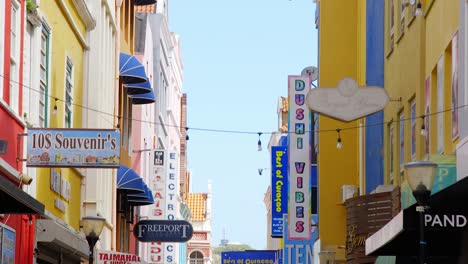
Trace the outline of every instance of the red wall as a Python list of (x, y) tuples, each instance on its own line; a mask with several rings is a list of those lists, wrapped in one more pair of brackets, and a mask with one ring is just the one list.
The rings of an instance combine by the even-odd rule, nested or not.
[[(15, 264), (27, 264), (32, 263), (34, 250), (35, 216), (23, 215), (15, 215), (5, 214), (4, 218), (0, 219), (0, 222), (16, 230), (15, 259)], [(7, 154), (0, 154), (1, 158), (18, 171), (22, 171), (22, 163), (17, 161), (17, 157), (22, 158), (22, 140), (18, 141), (18, 134), (24, 133), (24, 127), (8, 112), (4, 106), (0, 105), (0, 139), (8, 141)], [(5, 21), (0, 21), (4, 28), (5, 35), (0, 37), (4, 43), (4, 50), (0, 52), (4, 52), (4, 72), (0, 72), (4, 87), (3, 92), (0, 96), (8, 105), (10, 101), (10, 93), (9, 89), (10, 79), (10, 53), (11, 49), (10, 40), (11, 14), (11, 0), (0, 0), (5, 2)], [(20, 18), (21, 24), (19, 55), (20, 59), (19, 64), (19, 113), (22, 113), (22, 97), (23, 89), (22, 85), (23, 73), (23, 50), (24, 44), (25, 0), (20, 0), (21, 6), (21, 14)], [(11, 179), (6, 177), (16, 185), (15, 179)], [(20, 151), (20, 155), (18, 155), (18, 148)], [(5, 177), (5, 175), (0, 175), (0, 177)]]
[(17, 161), (17, 154), (18, 144), (20, 144), (20, 156), (23, 155), (22, 151), (22, 144), (23, 140), (21, 137), (18, 142), (18, 135), (24, 133), (24, 127), (12, 117), (9, 112), (6, 111), (4, 107), (0, 105), (0, 139), (5, 140), (8, 142), (6, 154), (0, 154), (0, 158), (4, 159), (6, 161), (13, 167), (20, 172), (21, 170), (22, 163)]

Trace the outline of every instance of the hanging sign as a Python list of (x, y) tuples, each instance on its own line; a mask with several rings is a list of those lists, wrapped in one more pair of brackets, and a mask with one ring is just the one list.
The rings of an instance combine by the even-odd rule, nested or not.
[(311, 145), (311, 114), (306, 104), (306, 96), (310, 89), (310, 81), (309, 77), (299, 76), (288, 76), (289, 100), (289, 128), (293, 132), (289, 134), (288, 154), (289, 158), (288, 183), (289, 194), (288, 209), (288, 217), (289, 232), (288, 239), (295, 240), (309, 240), (311, 236), (310, 221), (311, 209), (310, 205), (311, 201), (310, 177), (311, 161), (311, 153), (310, 149)]
[(192, 225), (188, 222), (183, 220), (144, 220), (137, 222), (133, 229), (134, 236), (141, 242), (185, 242), (191, 239), (193, 233), (193, 229)]
[(30, 128), (27, 134), (27, 167), (65, 167), (88, 168), (118, 168), (120, 164), (120, 134), (118, 130), (103, 130), (73, 129), (38, 129)]
[(97, 249), (97, 253), (95, 259), (95, 263), (98, 264), (121, 264), (119, 263), (126, 264), (147, 264), (147, 262), (141, 259), (139, 256), (131, 254), (120, 252), (111, 251), (99, 249)]
[(338, 83), (338, 87), (323, 87), (310, 90), (307, 95), (307, 104), (310, 110), (340, 121), (349, 122), (369, 115), (379, 111), (385, 107), (389, 100), (387, 92), (381, 87), (373, 86), (359, 87), (355, 80), (350, 78), (344, 78)]
[(287, 174), (288, 176), (288, 172), (287, 155), (288, 157), (287, 147), (277, 146), (272, 146), (271, 154), (272, 179), (272, 201), (271, 206), (272, 204), (271, 212), (272, 210), (271, 218), (271, 237), (283, 237), (283, 214), (287, 214), (287, 203), (288, 197), (287, 193), (288, 183)]

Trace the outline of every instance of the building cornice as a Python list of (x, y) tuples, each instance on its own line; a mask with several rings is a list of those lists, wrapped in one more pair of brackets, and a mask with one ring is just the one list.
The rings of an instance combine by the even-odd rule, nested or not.
[[(73, 19), (73, 18), (70, 11), (64, 2), (64, 0), (57, 0), (57, 2), (64, 12), (66, 19), (70, 22), (70, 26), (77, 37), (80, 43), (85, 50), (89, 50), (89, 46), (87, 42)], [(81, 0), (76, 0), (78, 1), (83, 1)]]
[(72, 0), (81, 18), (84, 22), (88, 31), (89, 31), (93, 30), (96, 26), (96, 22), (88, 8), (87, 3), (86, 4), (85, 0)]

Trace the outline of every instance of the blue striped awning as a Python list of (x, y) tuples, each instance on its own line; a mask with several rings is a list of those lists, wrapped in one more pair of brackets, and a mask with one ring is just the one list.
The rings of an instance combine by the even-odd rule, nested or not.
[(127, 91), (127, 93), (128, 95), (145, 94), (153, 91), (149, 80), (147, 79), (145, 82), (141, 83), (137, 83), (125, 84), (124, 86)]
[(143, 94), (130, 95), (131, 100), (132, 104), (147, 104), (154, 103), (156, 99), (156, 98), (153, 91), (151, 91), (151, 92)]
[(127, 195), (127, 201), (132, 205), (136, 206), (140, 206), (149, 205), (154, 203), (154, 200), (153, 195), (150, 189), (145, 185), (145, 193), (137, 194), (131, 194)]
[(128, 193), (145, 193), (145, 188), (146, 184), (145, 184), (140, 176), (133, 170), (121, 164), (117, 171), (117, 189), (126, 191)]
[(138, 6), (145, 5), (149, 5), (154, 4), (158, 1), (154, 0), (133, 0), (134, 5)]
[(119, 62), (119, 74), (124, 84), (137, 83), (142, 83), (147, 81), (147, 77), (146, 72), (144, 67), (141, 63), (137, 58), (129, 54), (124, 53), (120, 53)]

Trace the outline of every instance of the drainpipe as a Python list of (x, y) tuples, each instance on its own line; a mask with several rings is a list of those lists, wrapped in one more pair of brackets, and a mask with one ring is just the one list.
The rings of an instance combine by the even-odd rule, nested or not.
[(366, 194), (365, 193), (364, 173), (364, 165), (363, 165), (365, 157), (365, 152), (364, 154), (363, 149), (364, 139), (363, 141), (364, 134), (363, 123), (359, 121), (359, 191), (361, 196)]

